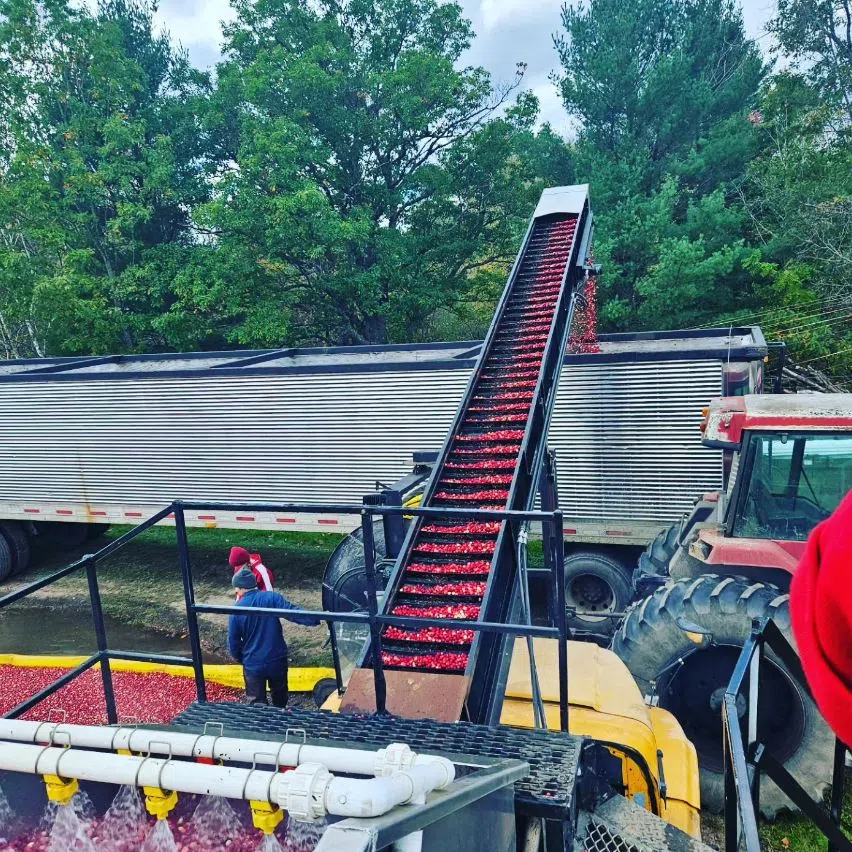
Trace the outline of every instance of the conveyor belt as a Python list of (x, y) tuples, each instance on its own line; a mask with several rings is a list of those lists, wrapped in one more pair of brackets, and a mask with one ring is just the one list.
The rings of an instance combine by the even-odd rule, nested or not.
[[(576, 231), (577, 216), (562, 216), (536, 221), (517, 273), (509, 285), (509, 300), (501, 318), (492, 331), (493, 343), (488, 349), (459, 426), (434, 487), (431, 506), (506, 509), (540, 373)], [(429, 522), (420, 527), (391, 609), (391, 614), (474, 619), (479, 616), (501, 527), (500, 523)], [(389, 667), (464, 672), (467, 666), (474, 632), (441, 627), (415, 631), (390, 627), (384, 632), (383, 661)]]
[[(478, 509), (531, 509), (560, 367), (569, 332), (573, 290), (580, 279), (591, 228), (586, 186), (545, 190), (498, 307), (475, 370), (449, 436), (424, 494), (424, 505)], [(515, 584), (515, 533), (502, 522), (477, 522), (464, 516), (461, 520), (422, 519), (413, 524), (393, 572), (382, 610), (393, 615), (448, 619), (447, 627), (420, 629), (385, 627), (382, 637), (382, 660), (386, 668), (467, 674), (477, 694), (467, 703), (471, 721), (495, 721), (494, 686), (506, 659), (504, 638), (452, 628), (452, 619), (508, 621)]]

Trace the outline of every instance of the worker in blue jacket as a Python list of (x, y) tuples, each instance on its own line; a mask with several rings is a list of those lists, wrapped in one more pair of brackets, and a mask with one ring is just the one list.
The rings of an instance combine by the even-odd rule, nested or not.
[[(248, 613), (229, 616), (228, 644), (230, 653), (243, 667), (247, 701), (251, 704), (267, 704), (267, 683), (271, 696), (273, 706), (286, 707), (288, 700), (288, 652), (280, 620), (270, 616), (252, 615)], [(246, 567), (234, 574), (232, 582), (236, 595), (236, 606), (249, 610), (253, 608), (299, 609), (277, 592), (259, 591), (257, 581), (251, 569)], [(321, 623), (319, 619), (302, 616), (282, 616), (294, 622), (315, 627)]]

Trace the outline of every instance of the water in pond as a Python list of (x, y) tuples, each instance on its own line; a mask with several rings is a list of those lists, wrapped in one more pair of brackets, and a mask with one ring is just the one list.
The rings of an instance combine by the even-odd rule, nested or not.
[[(7, 608), (0, 616), (0, 653), (51, 655), (89, 655), (95, 648), (95, 636), (90, 610), (43, 607)], [(185, 656), (189, 656), (189, 644), (187, 640), (171, 636), (155, 631), (130, 626), (114, 618), (105, 617), (109, 648)], [(220, 662), (222, 658), (204, 655), (207, 662)]]

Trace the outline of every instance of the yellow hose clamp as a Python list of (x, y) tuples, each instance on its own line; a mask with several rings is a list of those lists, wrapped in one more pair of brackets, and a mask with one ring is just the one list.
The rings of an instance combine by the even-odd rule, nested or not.
[(272, 835), (277, 827), (282, 821), (284, 813), (277, 805), (262, 801), (251, 801), (250, 803), (254, 827), (261, 831), (266, 835)]
[(150, 787), (146, 786), (142, 788), (146, 798), (146, 808), (148, 812), (158, 820), (163, 820), (167, 819), (170, 813), (176, 806), (178, 802), (178, 797), (176, 791), (167, 791), (157, 787)]
[(79, 784), (77, 779), (67, 779), (56, 775), (48, 774), (43, 776), (49, 801), (54, 802), (60, 805), (67, 805), (79, 789)]

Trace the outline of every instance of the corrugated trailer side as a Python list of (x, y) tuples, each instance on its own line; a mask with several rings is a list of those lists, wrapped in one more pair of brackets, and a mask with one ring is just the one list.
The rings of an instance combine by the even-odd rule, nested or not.
[[(468, 381), (477, 350), (476, 342), (380, 347), (76, 359), (42, 362), (0, 362), (0, 521), (134, 523), (176, 498), (264, 502), (358, 502), (380, 480), (388, 484), (410, 469), (412, 453), (441, 446)], [(690, 508), (695, 497), (722, 484), (722, 454), (701, 447), (698, 429), (703, 405), (723, 391), (725, 374), (738, 373), (744, 390), (754, 388), (765, 347), (757, 329), (603, 336), (599, 355), (566, 357), (548, 444), (557, 452), (560, 497), (569, 552), (590, 545), (626, 565), (635, 555), (628, 546), (640, 546)], [(358, 521), (350, 517), (188, 513), (187, 521), (195, 526), (346, 532)]]

